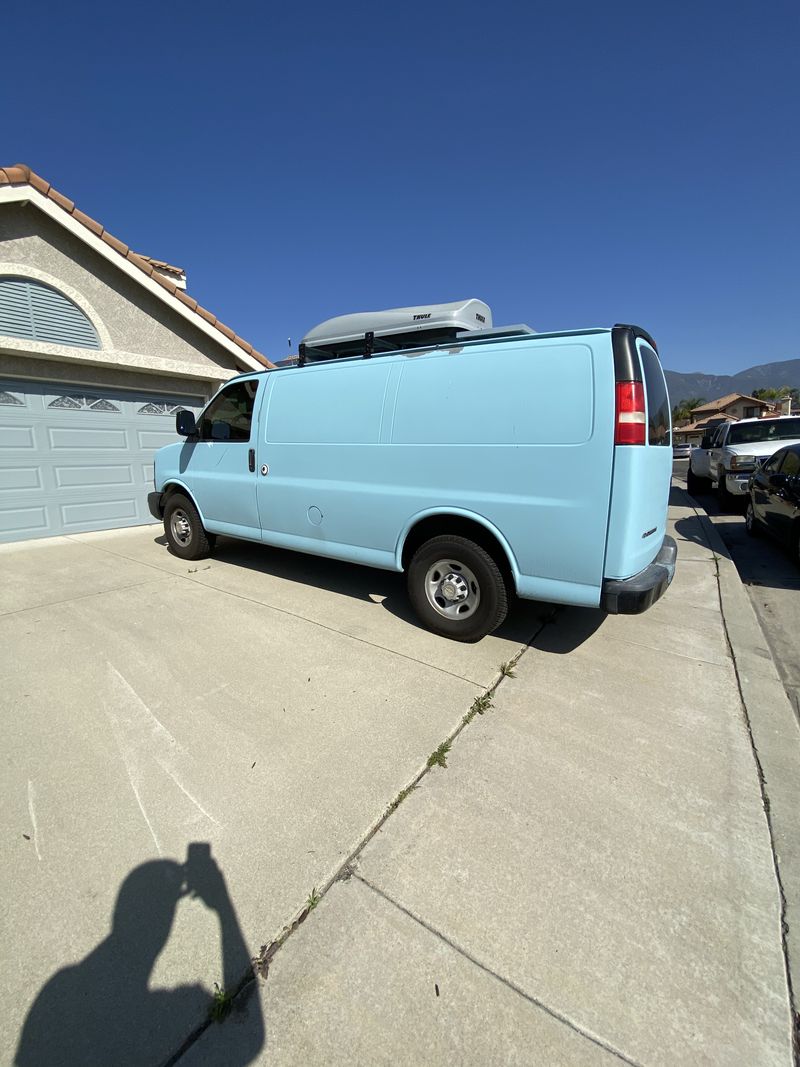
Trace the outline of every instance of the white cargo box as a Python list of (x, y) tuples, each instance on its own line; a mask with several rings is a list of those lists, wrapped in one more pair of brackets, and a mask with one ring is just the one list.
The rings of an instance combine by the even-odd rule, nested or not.
[(301, 343), (301, 356), (310, 360), (329, 359), (343, 356), (363, 354), (366, 337), (371, 336), (369, 342), (376, 353), (455, 340), (458, 334), (492, 328), (492, 314), (488, 304), (477, 299), (357, 313), (334, 317), (315, 327), (306, 334)]

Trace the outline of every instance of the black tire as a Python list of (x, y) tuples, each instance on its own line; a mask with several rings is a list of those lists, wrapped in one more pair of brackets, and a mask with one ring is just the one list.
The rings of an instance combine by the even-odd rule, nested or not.
[(687, 489), (691, 496), (697, 496), (709, 492), (711, 485), (710, 480), (696, 475), (689, 467), (687, 474)]
[(725, 480), (726, 476), (723, 471), (718, 475), (717, 491), (718, 501), (721, 511), (726, 512), (734, 511), (736, 507), (736, 501), (733, 494), (728, 491)]
[(746, 531), (751, 537), (756, 538), (761, 535), (760, 523), (755, 514), (753, 506), (752, 498), (748, 497), (745, 515), (745, 523)]
[(171, 552), (180, 558), (188, 560), (199, 560), (207, 557), (213, 549), (216, 540), (214, 536), (207, 533), (203, 526), (197, 509), (189, 498), (178, 493), (173, 493), (167, 500), (164, 511), (164, 525), (165, 535)]
[[(508, 609), (508, 594), (505, 581), (495, 559), (482, 547), (464, 537), (444, 535), (432, 538), (417, 549), (409, 564), (407, 578), (409, 599), (423, 625), (437, 634), (463, 642), (476, 642), (496, 629), (505, 619)], [(453, 599), (447, 600), (445, 592), (454, 594)], [(447, 564), (437, 571), (437, 563)]]

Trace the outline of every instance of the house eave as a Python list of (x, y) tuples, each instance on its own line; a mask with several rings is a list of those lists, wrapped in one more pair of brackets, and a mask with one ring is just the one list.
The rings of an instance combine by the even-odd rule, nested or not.
[(262, 371), (266, 368), (261, 361), (243, 351), (236, 343), (229, 340), (220, 330), (213, 326), (141, 270), (50, 199), (28, 184), (0, 185), (0, 205), (13, 203), (28, 204), (40, 211), (69, 232), (197, 329), (227, 352), (242, 370)]

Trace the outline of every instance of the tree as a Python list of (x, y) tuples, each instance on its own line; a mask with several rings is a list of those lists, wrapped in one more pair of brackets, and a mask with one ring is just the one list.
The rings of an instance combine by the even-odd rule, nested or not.
[(705, 398), (701, 397), (690, 397), (677, 404), (673, 407), (672, 415), (674, 424), (690, 420), (692, 416), (691, 413), (693, 409), (698, 407), (703, 404)]
[(755, 398), (770, 402), (779, 400), (787, 396), (791, 396), (792, 400), (796, 402), (800, 399), (800, 391), (795, 387), (791, 387), (786, 385), (778, 388), (768, 388), (764, 387), (753, 390), (751, 395)]

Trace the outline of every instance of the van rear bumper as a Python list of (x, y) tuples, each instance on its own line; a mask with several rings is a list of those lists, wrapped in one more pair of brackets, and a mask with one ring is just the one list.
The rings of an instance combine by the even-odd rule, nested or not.
[(639, 573), (628, 579), (604, 579), (601, 590), (600, 608), (611, 614), (638, 614), (644, 612), (663, 595), (673, 578), (676, 564), (677, 548), (675, 540), (670, 536), (665, 536), (662, 546), (654, 560)]

